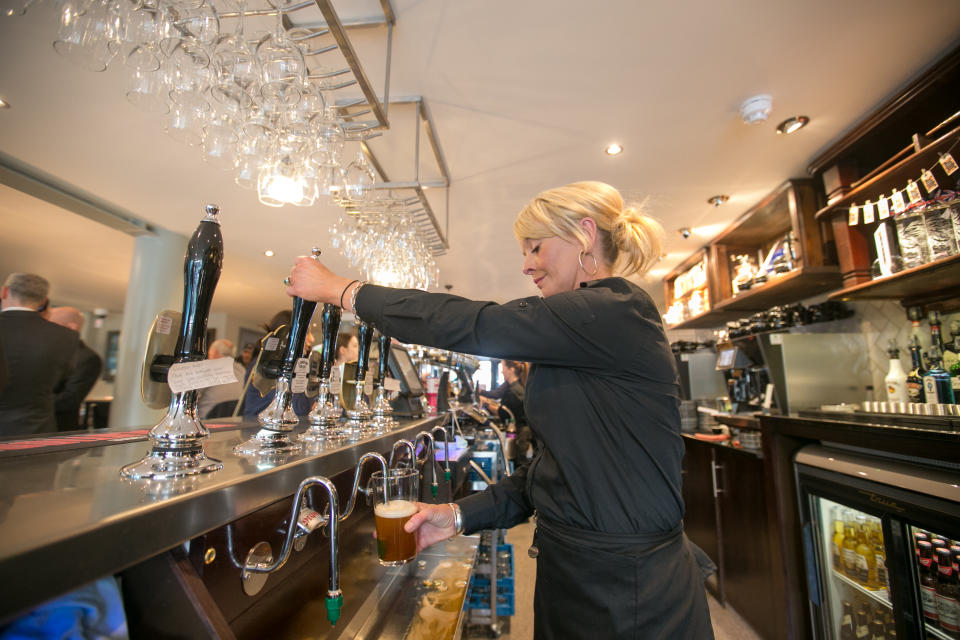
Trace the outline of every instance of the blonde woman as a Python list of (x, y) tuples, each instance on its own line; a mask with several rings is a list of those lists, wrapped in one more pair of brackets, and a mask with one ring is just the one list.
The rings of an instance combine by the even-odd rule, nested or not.
[(535, 639), (713, 638), (702, 575), (682, 528), (681, 457), (678, 374), (655, 305), (643, 290), (616, 274), (643, 273), (658, 259), (662, 231), (657, 223), (625, 204), (616, 188), (600, 182), (581, 182), (542, 192), (520, 212), (513, 226), (523, 255), (523, 271), (541, 291), (541, 295), (500, 304), (469, 300), (452, 295), (379, 287), (337, 276), (311, 258), (299, 258), (291, 272), (288, 294), (341, 305), (400, 341), (531, 363), (524, 403), (527, 420), (542, 445), (532, 461), (495, 486), (451, 504), (425, 505), (406, 525), (416, 531), (419, 549), (461, 533), (515, 525), (536, 512), (537, 582), (535, 596)]

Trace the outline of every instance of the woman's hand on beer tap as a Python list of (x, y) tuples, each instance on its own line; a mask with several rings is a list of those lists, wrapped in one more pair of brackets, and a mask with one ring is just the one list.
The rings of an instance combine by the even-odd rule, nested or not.
[(450, 504), (428, 504), (417, 502), (419, 511), (409, 518), (403, 528), (408, 532), (416, 532), (417, 552), (436, 543), (453, 537), (456, 533), (453, 509)]
[[(341, 292), (351, 283), (350, 279), (338, 276), (315, 258), (306, 256), (301, 256), (296, 259), (289, 276), (285, 281), (287, 284), (286, 293), (291, 296), (296, 296), (311, 301), (340, 305)], [(348, 303), (348, 299), (344, 299), (344, 303)]]

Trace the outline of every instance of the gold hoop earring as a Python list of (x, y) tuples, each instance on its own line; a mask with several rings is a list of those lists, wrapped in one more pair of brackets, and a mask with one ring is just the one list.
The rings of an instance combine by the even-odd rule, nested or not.
[(593, 259), (594, 265), (594, 270), (590, 272), (586, 270), (583, 264), (582, 259), (585, 251), (581, 250), (578, 256), (578, 262), (581, 269), (586, 273), (591, 276), (598, 274), (599, 266), (596, 257), (592, 253), (587, 255)]

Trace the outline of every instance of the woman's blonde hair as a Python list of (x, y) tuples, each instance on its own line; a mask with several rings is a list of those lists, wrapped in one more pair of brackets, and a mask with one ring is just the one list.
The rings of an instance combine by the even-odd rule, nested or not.
[(625, 275), (646, 272), (659, 258), (663, 230), (660, 224), (640, 211), (639, 205), (626, 207), (618, 190), (602, 181), (584, 181), (548, 190), (537, 195), (518, 215), (514, 225), (514, 234), (521, 242), (526, 239), (534, 240), (556, 236), (580, 243), (584, 251), (590, 251), (589, 239), (578, 223), (589, 216), (596, 224), (604, 259), (611, 267)]

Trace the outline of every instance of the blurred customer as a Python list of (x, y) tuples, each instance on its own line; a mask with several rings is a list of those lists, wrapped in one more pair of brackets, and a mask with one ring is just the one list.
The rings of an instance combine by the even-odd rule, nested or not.
[(248, 368), (252, 360), (255, 347), (253, 343), (247, 343), (243, 348), (235, 360), (245, 369)]
[(345, 330), (337, 335), (335, 365), (338, 366), (348, 362), (353, 362), (358, 360), (359, 354), (359, 344), (356, 334)]
[[(269, 406), (275, 395), (275, 390), (271, 389), (265, 396), (261, 396), (260, 392), (253, 384), (252, 378), (248, 383), (244, 397), (243, 417), (257, 417), (259, 413)], [(290, 325), (292, 321), (292, 310), (283, 310), (276, 313), (270, 321), (261, 326), (267, 335), (284, 325)], [(302, 393), (295, 393), (293, 397), (292, 407), (298, 416), (303, 416), (308, 414), (312, 408), (313, 400), (308, 398)], [(262, 344), (258, 344), (254, 350), (250, 364), (246, 372), (247, 376), (257, 375), (254, 370), (258, 361)], [(312, 344), (312, 335), (308, 331), (305, 349), (308, 352)]]
[(47, 303), (49, 288), (47, 280), (35, 274), (13, 273), (6, 280), (0, 291), (0, 340), (5, 357), (8, 376), (7, 384), (0, 392), (0, 436), (24, 435), (57, 431), (57, 425), (54, 410), (54, 388), (69, 372), (79, 340), (77, 333), (64, 327), (51, 323), (42, 318), (38, 310)]
[[(79, 420), (80, 410), (84, 400), (97, 381), (102, 370), (103, 361), (99, 355), (85, 344), (81, 339), (74, 355), (71, 373), (58, 383), (54, 390), (55, 412), (58, 430), (63, 431), (75, 430), (81, 427)], [(47, 316), (50, 322), (70, 329), (80, 335), (86, 319), (77, 308), (64, 306), (49, 309)]]
[[(245, 373), (244, 367), (238, 362), (234, 360), (233, 369), (237, 380), (231, 383), (208, 387), (198, 390), (198, 414), (201, 419), (212, 417), (222, 417), (233, 414), (233, 406), (224, 414), (225, 408), (221, 408), (215, 416), (210, 416), (211, 410), (222, 403), (231, 402), (238, 402), (242, 396)], [(212, 360), (222, 358), (233, 358), (235, 349), (234, 345), (229, 339), (220, 339), (214, 341), (208, 349), (208, 359)]]

